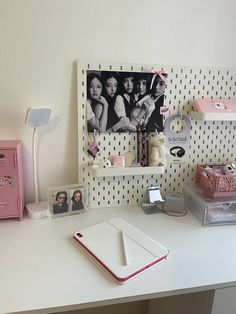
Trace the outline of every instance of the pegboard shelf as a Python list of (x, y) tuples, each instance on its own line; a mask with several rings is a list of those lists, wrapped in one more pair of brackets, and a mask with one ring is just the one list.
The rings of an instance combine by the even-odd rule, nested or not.
[(228, 112), (230, 113), (207, 113), (192, 111), (191, 113), (191, 117), (197, 120), (207, 121), (232, 121), (236, 120), (236, 113)]
[(157, 174), (162, 174), (166, 171), (164, 166), (157, 166), (155, 167), (131, 167), (117, 168), (119, 167), (102, 168), (92, 169), (92, 175), (96, 177), (104, 177), (123, 176), (129, 176), (154, 174), (159, 175)]

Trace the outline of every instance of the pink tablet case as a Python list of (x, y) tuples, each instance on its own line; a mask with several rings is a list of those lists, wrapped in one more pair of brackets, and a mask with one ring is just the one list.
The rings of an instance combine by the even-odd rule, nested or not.
[[(74, 235), (75, 240), (79, 243), (80, 247), (114, 279), (117, 283), (122, 284), (126, 283), (132, 279), (158, 264), (163, 260), (167, 258), (168, 250), (160, 244), (123, 220), (119, 218), (115, 218), (100, 223), (76, 232)], [(122, 247), (121, 231), (122, 233), (123, 231), (128, 263), (124, 263), (124, 253)]]

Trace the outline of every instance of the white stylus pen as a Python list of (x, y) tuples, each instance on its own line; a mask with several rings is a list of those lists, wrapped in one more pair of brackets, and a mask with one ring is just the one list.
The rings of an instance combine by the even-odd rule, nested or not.
[(128, 257), (127, 248), (125, 240), (125, 235), (122, 229), (121, 231), (122, 247), (123, 247), (124, 263), (126, 265), (128, 265)]

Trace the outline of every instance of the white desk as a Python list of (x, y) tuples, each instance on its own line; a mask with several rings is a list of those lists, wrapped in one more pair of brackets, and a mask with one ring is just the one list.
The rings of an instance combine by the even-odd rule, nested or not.
[[(202, 227), (199, 221), (189, 213), (186, 217), (176, 218), (161, 214), (147, 215), (139, 208), (122, 208), (117, 209), (94, 209), (85, 214), (69, 216), (62, 218), (35, 220), (25, 219), (21, 222), (13, 220), (0, 221), (0, 313), (9, 313), (21, 311), (37, 311), (41, 313), (56, 312), (147, 299), (219, 288), (224, 287), (236, 286), (236, 225), (211, 227)], [(168, 259), (126, 285), (118, 285), (79, 249), (72, 237), (74, 231), (113, 217), (121, 217), (149, 235), (170, 249), (170, 254)]]

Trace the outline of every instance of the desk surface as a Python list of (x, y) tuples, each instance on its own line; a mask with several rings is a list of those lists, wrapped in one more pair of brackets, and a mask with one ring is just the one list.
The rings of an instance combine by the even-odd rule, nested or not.
[[(202, 227), (199, 221), (190, 213), (180, 219), (161, 214), (145, 215), (141, 208), (136, 208), (94, 209), (85, 214), (70, 216), (61, 218), (34, 220), (25, 219), (21, 222), (14, 220), (5, 220), (0, 222), (0, 313), (20, 312), (37, 310), (41, 313), (57, 312), (66, 310), (79, 309), (98, 306), (174, 295), (232, 286), (236, 286), (236, 252), (235, 248), (236, 238), (236, 225), (208, 227)], [(154, 268), (148, 271), (126, 285), (118, 285), (80, 250), (71, 236), (77, 230), (113, 217), (120, 217), (141, 230), (171, 250), (168, 259)]]

